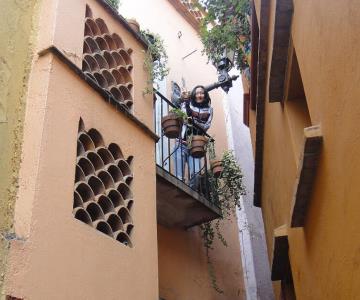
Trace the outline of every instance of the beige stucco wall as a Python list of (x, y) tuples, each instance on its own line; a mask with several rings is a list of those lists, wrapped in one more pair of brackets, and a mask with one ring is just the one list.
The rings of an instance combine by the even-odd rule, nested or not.
[(0, 124), (0, 233), (0, 299), (2, 294), (2, 289), (9, 243), (8, 240), (12, 238), (13, 212), (18, 185), (18, 175), (20, 160), (25, 102), (27, 90), (27, 85), (31, 64), (33, 46), (36, 35), (35, 25), (38, 17), (39, 3), (42, 1), (9, 1), (1, 1), (0, 20)]
[[(215, 248), (210, 254), (216, 271), (217, 283), (225, 293), (221, 295), (213, 290), (209, 276), (205, 253), (199, 231), (197, 227), (185, 231), (173, 230), (158, 225), (160, 296), (167, 300), (182, 299), (243, 299), (244, 295), (242, 272), (238, 235), (238, 229), (236, 220), (222, 224), (221, 229), (229, 246), (225, 247), (219, 243), (215, 242)], [(203, 48), (197, 33), (194, 29), (175, 9), (167, 0), (156, 0), (144, 1), (123, 1), (119, 11), (127, 17), (135, 17), (140, 24), (142, 28), (147, 28), (161, 36), (164, 40), (169, 59), (170, 73), (166, 79), (166, 96), (170, 99), (171, 91), (171, 80), (182, 86), (182, 78), (184, 79), (188, 90), (199, 84), (206, 85), (217, 81), (216, 70), (211, 64), (207, 64), (207, 57), (200, 55)], [(214, 110), (214, 118), (209, 132), (216, 140), (216, 150), (219, 155), (227, 148), (226, 131), (223, 107), (223, 94), (219, 89), (210, 93)], [(184, 59), (181, 59), (195, 50), (195, 53)], [(180, 39), (177, 35), (180, 30), (182, 34)]]
[[(19, 177), (19, 187), (15, 210), (15, 231), (17, 239), (11, 241), (5, 288), (6, 294), (27, 299), (158, 299), (158, 275), (154, 151), (154, 139), (135, 123), (111, 105), (62, 61), (49, 51), (41, 56), (36, 55), (30, 76), (24, 125), (24, 136)], [(134, 178), (131, 186), (134, 197), (134, 204), (131, 211), (134, 227), (132, 235), (133, 248), (127, 247), (74, 218), (72, 214), (78, 128), (80, 116), (84, 121), (87, 130), (93, 127), (101, 133), (106, 143), (117, 142), (126, 157), (130, 155), (134, 156), (132, 167)], [(78, 65), (76, 51), (82, 48), (84, 27), (85, 1), (61, 1), (46, 1), (41, 9), (39, 39), (35, 49), (40, 50), (53, 45)], [(152, 97), (141, 95), (146, 83), (147, 73), (142, 69), (144, 54), (143, 47), (100, 7), (96, 1), (88, 1), (94, 13), (104, 18), (110, 30), (118, 32), (127, 46), (133, 48), (134, 107), (134, 115), (152, 128)], [(79, 39), (71, 39), (69, 32), (73, 33)], [(68, 34), (60, 34), (64, 29)]]
[[(359, 219), (358, 218), (360, 189), (358, 183), (360, 162), (358, 158), (360, 153), (359, 139), (357, 134), (360, 111), (358, 99), (360, 95), (359, 82), (359, 54), (360, 40), (359, 36), (360, 6), (353, 1), (307, 1), (295, 0), (292, 30), (292, 36), (300, 68), (312, 125), (321, 125), (324, 141), (321, 157), (310, 205), (304, 228), (289, 229), (289, 253), (297, 299), (357, 299), (360, 291), (358, 283), (360, 279), (359, 263), (360, 255)], [(290, 114), (286, 102), (284, 108), (278, 103), (269, 103), (267, 98), (265, 109), (264, 165), (262, 195), (262, 206), (269, 252), (272, 248), (273, 230), (280, 225), (289, 224), (291, 200), (294, 192), (298, 158), (291, 133), (291, 122), (304, 122), (304, 118), (295, 118)], [(275, 1), (271, 1), (270, 34), (270, 41), (273, 39), (273, 32)], [(275, 283), (276, 291), (279, 298), (279, 283)], [(270, 42), (269, 62), (271, 61), (272, 50)]]

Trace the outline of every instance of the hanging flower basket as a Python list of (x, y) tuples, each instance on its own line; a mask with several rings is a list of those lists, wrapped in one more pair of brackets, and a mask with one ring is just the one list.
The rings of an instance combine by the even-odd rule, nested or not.
[(215, 159), (210, 161), (211, 170), (215, 178), (219, 178), (221, 175), (223, 171), (222, 161), (219, 159)]
[(164, 135), (169, 138), (171, 139), (180, 137), (181, 132), (183, 123), (183, 119), (176, 114), (172, 113), (169, 114), (169, 115), (162, 117), (161, 123)]
[(191, 139), (191, 142), (189, 146), (190, 155), (194, 157), (195, 158), (201, 158), (205, 156), (206, 152), (206, 145), (208, 141), (208, 140), (205, 136), (199, 135), (193, 135)]

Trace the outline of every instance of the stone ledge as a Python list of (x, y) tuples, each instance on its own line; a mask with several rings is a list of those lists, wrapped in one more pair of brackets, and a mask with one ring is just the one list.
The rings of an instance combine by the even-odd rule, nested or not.
[(292, 203), (291, 218), (291, 227), (303, 227), (304, 225), (307, 212), (310, 201), (319, 161), (323, 138), (322, 137), (320, 126), (315, 126), (304, 128), (304, 143), (299, 165), (298, 174), (295, 185), (295, 190)]
[(276, 3), (275, 22), (273, 46), (272, 60), (271, 65), (269, 89), (269, 102), (282, 102), (284, 99), (284, 88), (285, 84), (286, 70), (288, 62), (288, 51), (290, 42), (291, 32), (291, 27), (293, 12), (293, 5), (292, 0), (277, 0)]
[(279, 227), (274, 230), (274, 236), (272, 256), (271, 279), (272, 281), (281, 280), (286, 276), (290, 264), (289, 260), (288, 251), (289, 247), (288, 238), (287, 226), (286, 224)]

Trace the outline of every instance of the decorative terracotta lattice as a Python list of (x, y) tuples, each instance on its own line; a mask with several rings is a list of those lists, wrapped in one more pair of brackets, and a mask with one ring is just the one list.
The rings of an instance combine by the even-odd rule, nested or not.
[(181, 0), (182, 5), (186, 7), (186, 8), (196, 19), (199, 23), (203, 18), (203, 13), (202, 13), (194, 2), (195, 1), (189, 0)]
[(95, 81), (105, 90), (113, 96), (119, 103), (124, 105), (127, 109), (131, 109), (133, 102), (132, 92), (133, 86), (133, 82), (131, 74), (133, 66), (131, 58), (132, 49), (125, 50), (125, 46), (120, 36), (116, 33), (110, 33), (104, 20), (100, 18), (94, 18), (91, 10), (87, 5), (86, 11), (83, 52), (82, 70)]
[(132, 247), (131, 238), (131, 234), (134, 227), (131, 216), (131, 210), (133, 203), (133, 195), (130, 187), (133, 177), (130, 165), (133, 157), (131, 156), (125, 160), (121, 150), (117, 144), (113, 143), (106, 146), (101, 135), (95, 128), (85, 132), (84, 123), (80, 119), (77, 146), (77, 162), (75, 174), (75, 183), (73, 209), (73, 213), (75, 218), (95, 228), (105, 234), (128, 246)]

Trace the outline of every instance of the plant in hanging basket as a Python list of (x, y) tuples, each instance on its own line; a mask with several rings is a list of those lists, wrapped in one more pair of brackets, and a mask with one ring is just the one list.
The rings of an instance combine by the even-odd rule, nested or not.
[(188, 142), (188, 146), (190, 153), (190, 155), (194, 157), (195, 158), (201, 158), (205, 156), (206, 152), (206, 147), (208, 140), (208, 138), (204, 136), (200, 135), (193, 135), (189, 138), (192, 139)]
[(162, 117), (161, 123), (164, 135), (169, 138), (177, 138), (181, 135), (182, 126), (186, 117), (186, 113), (185, 113), (179, 109), (172, 109), (167, 116)]
[(222, 160), (217, 158), (216, 159), (215, 148), (215, 143), (214, 139), (210, 139), (207, 146), (210, 160), (210, 167), (213, 174), (214, 178), (219, 178), (221, 175), (223, 171), (223, 169)]
[(221, 175), (223, 171), (222, 160), (220, 159), (212, 159), (214, 160), (210, 160), (210, 162), (211, 170), (215, 178), (219, 178)]

